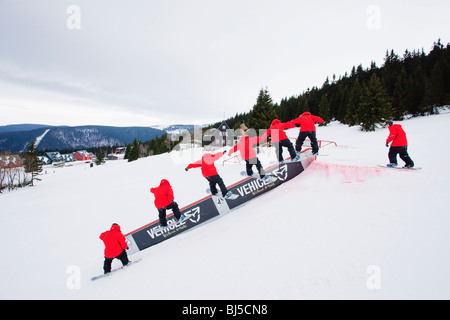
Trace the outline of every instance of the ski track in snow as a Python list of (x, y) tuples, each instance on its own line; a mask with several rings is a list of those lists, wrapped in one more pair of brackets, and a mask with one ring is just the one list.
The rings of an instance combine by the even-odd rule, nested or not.
[(40, 143), (45, 136), (51, 129), (47, 129), (41, 136), (37, 137), (35, 143), (35, 147), (37, 148)]

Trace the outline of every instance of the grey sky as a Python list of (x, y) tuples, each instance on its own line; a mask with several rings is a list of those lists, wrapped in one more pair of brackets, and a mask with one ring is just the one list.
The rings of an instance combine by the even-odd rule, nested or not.
[[(424, 49), (428, 53), (434, 41), (441, 37), (443, 44), (450, 41), (450, 1), (314, 1), (286, 0), (126, 0), (0, 0), (0, 125), (19, 123), (36, 123), (70, 125), (95, 124), (127, 126), (184, 123), (208, 123), (251, 109), (261, 88), (267, 86), (276, 103), (283, 98), (300, 94), (309, 87), (322, 85), (327, 76), (342, 75), (360, 62), (367, 68), (372, 60), (381, 66), (387, 48), (402, 54), (405, 49)], [(80, 29), (69, 29), (66, 22), (74, 16), (66, 11), (73, 4), (80, 9)]]

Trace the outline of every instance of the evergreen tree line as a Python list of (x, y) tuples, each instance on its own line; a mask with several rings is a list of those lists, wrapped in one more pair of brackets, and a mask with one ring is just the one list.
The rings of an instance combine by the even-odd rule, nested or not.
[[(385, 61), (383, 67), (377, 67), (373, 61), (370, 68), (365, 69), (360, 65), (338, 79), (334, 75), (332, 81), (327, 78), (321, 88), (314, 87), (299, 95), (282, 99), (279, 104), (273, 102), (267, 88), (260, 90), (256, 103), (249, 113), (238, 114), (226, 120), (230, 128), (237, 129), (241, 123), (245, 122), (247, 126), (257, 129), (263, 129), (269, 127), (273, 119), (278, 118), (283, 122), (290, 121), (306, 111), (319, 116), (325, 120), (325, 125), (333, 119), (351, 126), (360, 125), (363, 131), (375, 131), (376, 124), (388, 119), (395, 120), (402, 120), (409, 116), (422, 116), (437, 113), (437, 106), (450, 105), (450, 42), (445, 47), (439, 39), (434, 45), (429, 54), (425, 54), (424, 50), (411, 52), (406, 50), (402, 58), (392, 50), (386, 52)], [(217, 127), (220, 123), (216, 123), (210, 127)]]
[[(171, 141), (170, 137), (164, 133), (161, 137), (157, 137), (151, 140), (145, 141), (134, 139), (133, 143), (126, 144), (125, 158), (130, 162), (143, 157), (165, 153), (170, 151), (180, 142), (176, 141)], [(85, 148), (84, 150), (95, 154), (97, 158), (96, 164), (101, 165), (108, 154), (114, 153), (117, 147), (121, 146), (117, 144), (112, 146), (95, 147)], [(62, 154), (66, 154), (73, 153), (79, 150), (79, 148), (75, 149), (68, 149), (58, 150)], [(37, 156), (45, 155), (48, 150), (41, 151), (33, 150), (33, 153)], [(56, 151), (53, 148), (52, 151)]]
[(127, 144), (124, 158), (128, 160), (128, 162), (134, 161), (140, 158), (165, 153), (171, 151), (178, 143), (178, 141), (171, 141), (170, 137), (166, 133), (159, 137), (155, 138), (151, 140), (144, 142), (139, 141), (135, 138), (132, 144)]
[[(161, 137), (157, 137), (151, 140), (145, 141), (141, 141), (136, 138), (134, 139), (133, 143), (126, 144), (126, 149), (124, 157), (129, 162), (134, 161), (140, 158), (165, 153), (171, 151), (178, 142), (176, 140), (175, 142), (171, 141), (169, 136), (165, 133)], [(121, 147), (117, 144), (113, 146), (96, 147), (88, 148), (84, 150), (95, 154), (97, 159), (95, 164), (99, 165), (104, 162), (104, 160), (108, 154), (114, 153), (117, 147)], [(67, 149), (60, 152), (62, 153), (72, 153), (80, 149)], [(39, 152), (40, 154), (44, 154), (44, 152)]]

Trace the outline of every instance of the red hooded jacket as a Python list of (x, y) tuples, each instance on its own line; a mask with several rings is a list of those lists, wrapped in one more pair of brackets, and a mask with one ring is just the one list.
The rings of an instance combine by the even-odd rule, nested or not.
[(316, 131), (315, 123), (323, 123), (324, 121), (323, 119), (317, 116), (313, 116), (310, 112), (304, 112), (301, 116), (291, 121), (291, 123), (300, 125), (300, 130), (301, 132), (312, 131)]
[(185, 169), (188, 170), (192, 168), (196, 168), (201, 167), (202, 173), (205, 178), (210, 177), (216, 175), (218, 175), (217, 170), (214, 164), (214, 162), (221, 158), (224, 154), (221, 152), (215, 154), (207, 153), (203, 155), (201, 160), (198, 161), (188, 165), (189, 166)]
[(173, 190), (168, 180), (164, 179), (162, 179), (160, 183), (159, 187), (149, 189), (154, 194), (155, 198), (155, 199), (154, 203), (157, 209), (160, 209), (166, 207), (173, 202), (174, 198)]
[(271, 135), (271, 139), (273, 143), (284, 140), (289, 139), (284, 131), (285, 130), (290, 128), (294, 128), (295, 126), (294, 124), (290, 122), (286, 123), (281, 123), (281, 121), (277, 119), (276, 119), (274, 120), (273, 120), (270, 128), (261, 136), (260, 141), (265, 141), (263, 140), (267, 139), (268, 135)]
[(247, 160), (252, 159), (257, 157), (257, 156), (253, 148), (255, 144), (259, 143), (259, 137), (256, 137), (250, 138), (246, 135), (243, 135), (239, 141), (229, 152), (230, 155), (235, 152), (239, 150), (241, 156), (243, 160)]
[(397, 124), (392, 124), (394, 125), (389, 126), (390, 135), (388, 137), (386, 141), (386, 143), (388, 143), (392, 142), (391, 146), (393, 147), (408, 146), (406, 134), (401, 125)]
[(113, 224), (110, 230), (105, 232), (101, 234), (99, 238), (103, 241), (105, 245), (104, 256), (107, 258), (114, 258), (120, 255), (122, 251), (128, 248), (125, 237), (122, 233), (118, 224)]

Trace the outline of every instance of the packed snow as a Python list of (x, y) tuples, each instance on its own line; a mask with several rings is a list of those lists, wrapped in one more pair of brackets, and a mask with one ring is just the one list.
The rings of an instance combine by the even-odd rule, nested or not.
[[(35, 141), (35, 147), (37, 150), (37, 148), (42, 140), (45, 136), (51, 129), (47, 129), (42, 135), (37, 137)], [(23, 149), (26, 150), (26, 149), (27, 148)]]
[[(317, 129), (318, 139), (335, 141), (337, 146), (331, 145), (321, 149), (321, 156), (300, 175), (226, 215), (131, 256), (131, 260), (142, 258), (140, 262), (94, 282), (89, 279), (103, 272), (103, 244), (98, 237), (114, 223), (120, 224), (123, 232), (127, 233), (157, 219), (150, 187), (158, 186), (161, 179), (168, 179), (174, 188), (175, 200), (183, 207), (206, 196), (207, 182), (198, 170), (184, 171), (186, 165), (199, 159), (203, 150), (199, 148), (140, 159), (134, 162), (112, 161), (100, 166), (80, 165), (62, 168), (46, 168), (41, 181), (36, 186), (0, 194), (0, 233), (3, 261), (0, 274), (0, 299), (450, 299), (450, 219), (447, 198), (450, 187), (450, 166), (446, 165), (449, 157), (450, 113), (443, 112), (439, 115), (411, 119), (401, 122), (409, 141), (409, 153), (419, 170), (410, 171), (382, 168), (377, 165), (388, 163), (385, 141), (389, 131), (385, 127), (369, 133), (336, 122)], [(242, 179), (243, 164), (218, 161), (217, 167), (226, 184), (230, 185)], [(276, 159), (272, 149), (259, 155), (266, 167)], [(298, 128), (287, 131), (290, 137), (297, 136)], [(114, 260), (113, 269), (121, 266), (120, 261)]]

